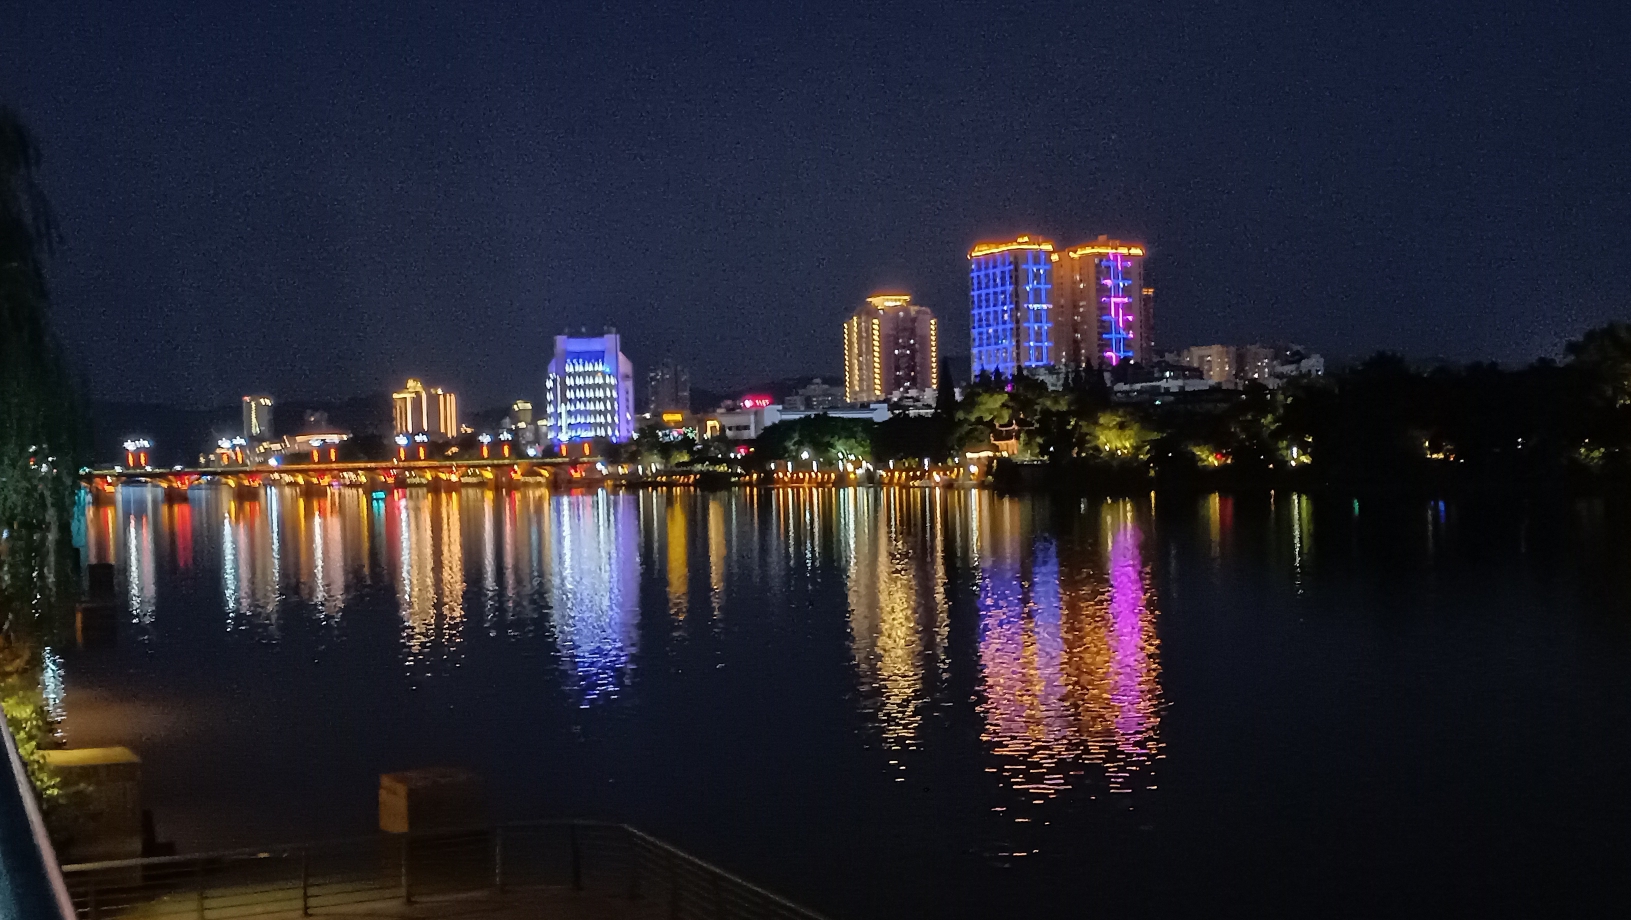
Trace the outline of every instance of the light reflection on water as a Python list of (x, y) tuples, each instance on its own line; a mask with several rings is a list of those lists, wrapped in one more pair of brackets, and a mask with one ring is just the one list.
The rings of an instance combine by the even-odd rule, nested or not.
[(636, 644), (636, 629), (639, 617), (639, 547), (637, 513), (628, 497), (599, 492), (553, 498), (544, 542), (550, 547), (544, 577), (549, 591), (552, 628), (566, 669), (568, 683), (583, 706), (617, 695)]
[[(1625, 796), (1609, 779), (1628, 760), (1619, 722), (1631, 697), (1631, 584), (1623, 564), (1631, 506), (1587, 501), (1536, 512), (1498, 502), (1310, 498), (1292, 493), (1146, 497), (1112, 502), (918, 489), (588, 492), (502, 491), (194, 491), (186, 503), (137, 487), (89, 510), (92, 560), (117, 563), (117, 635), (97, 640), (91, 622), (51, 637), (43, 690), (69, 744), (135, 746), (158, 828), (194, 851), (357, 834), (372, 826), (377, 773), (459, 757), (490, 779), (516, 817), (596, 813), (689, 833), (724, 864), (839, 916), (1072, 915), (1084, 905), (1131, 916), (1196, 916), (1223, 890), (1267, 892), (1263, 914), (1323, 913), (1329, 893), (1417, 866), (1417, 891), (1443, 892), (1447, 909), (1494, 877), (1532, 880), (1517, 901), (1531, 915), (1580, 877), (1611, 878)], [(1505, 842), (1522, 838), (1567, 845), (1548, 868)], [(1404, 916), (1419, 897), (1365, 904), (1355, 915)], [(1542, 726), (1570, 743), (1562, 762), (1522, 727)], [(850, 900), (820, 903), (839, 877)]]
[[(1043, 803), (1083, 783), (1118, 793), (1154, 787), (1151, 764), (1161, 756), (1158, 613), (1144, 551), (1150, 504), (1122, 501), (1087, 507), (1071, 527), (1056, 533), (1037, 519), (1039, 505), (978, 493), (853, 489), (718, 493), (575, 493), (394, 490), (380, 497), (356, 490), (268, 489), (249, 497), (195, 490), (188, 503), (165, 503), (159, 491), (130, 489), (113, 505), (92, 509), (92, 558), (117, 558), (124, 568), (132, 618), (147, 635), (165, 615), (157, 595), (155, 521), (171, 565), (219, 583), (223, 630), (277, 643), (289, 617), (303, 618), (336, 636), (344, 635), (347, 608), (360, 593), (379, 586), (394, 596), (402, 671), (414, 687), (462, 665), (473, 639), (522, 640), (543, 632), (556, 648), (563, 689), (583, 707), (622, 696), (640, 656), (642, 575), (657, 578), (661, 620), (677, 636), (723, 629), (735, 579), (751, 583), (751, 606), (733, 616), (764, 615), (794, 591), (815, 591), (827, 566), (840, 574), (859, 714), (900, 779), (930, 739), (925, 723), (937, 706), (969, 705), (950, 696), (955, 598), (961, 589), (974, 601), (970, 632), (977, 664), (974, 702), (993, 775), (1016, 800)], [(1215, 496), (1207, 507), (1214, 554), (1219, 546), (1220, 506)], [(1299, 573), (1303, 548), (1299, 529), (1292, 542)], [(1299, 505), (1294, 527), (1308, 526)]]
[(970, 511), (980, 520), (978, 552), (983, 738), (996, 754), (1004, 781), (1039, 805), (1077, 784), (1087, 765), (1095, 765), (1112, 793), (1127, 793), (1139, 786), (1154, 787), (1149, 771), (1161, 748), (1158, 733), (1161, 711), (1156, 610), (1147, 567), (1142, 562), (1143, 525), (1148, 513), (1130, 501), (1107, 502), (1087, 518), (1091, 527), (1051, 539), (1029, 518), (1030, 506), (995, 503), (981, 495)]
[(918, 746), (920, 725), (947, 652), (949, 625), (944, 552), (944, 496), (920, 490), (877, 492), (849, 489), (838, 494), (837, 521), (839, 550), (846, 576), (852, 646), (864, 699), (887, 749), (911, 749)]

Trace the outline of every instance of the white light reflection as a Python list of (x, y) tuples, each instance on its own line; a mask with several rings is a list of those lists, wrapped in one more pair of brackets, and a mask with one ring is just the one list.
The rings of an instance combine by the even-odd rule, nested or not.
[(584, 707), (619, 694), (635, 643), (639, 609), (639, 551), (638, 510), (631, 496), (604, 492), (552, 496), (552, 540), (548, 584), (551, 623), (567, 674), (567, 683)]
[(460, 493), (411, 490), (394, 497), (396, 530), (386, 538), (396, 540), (397, 569), (396, 586), (402, 626), (403, 661), (410, 676), (429, 676), (437, 667), (456, 664), (462, 654), (464, 618), (463, 597), (464, 590), (462, 530), (459, 517)]

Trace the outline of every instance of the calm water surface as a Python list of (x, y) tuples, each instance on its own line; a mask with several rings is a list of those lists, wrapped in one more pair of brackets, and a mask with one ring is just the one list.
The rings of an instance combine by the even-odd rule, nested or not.
[(628, 820), (836, 917), (1314, 915), (1589, 914), (1626, 901), (1631, 818), (1631, 513), (1601, 500), (1351, 501), (1288, 494), (1079, 501), (901, 489), (640, 493), (265, 491), (256, 501), (195, 489), (188, 502), (166, 503), (160, 491), (132, 487), (90, 513), (91, 557), (116, 563), (128, 610), (111, 645), (53, 647), (47, 684), (70, 744), (127, 743), (142, 755), (158, 832), (184, 851), (369, 833), (380, 771), (458, 763), (486, 775), (495, 817), (593, 816)]

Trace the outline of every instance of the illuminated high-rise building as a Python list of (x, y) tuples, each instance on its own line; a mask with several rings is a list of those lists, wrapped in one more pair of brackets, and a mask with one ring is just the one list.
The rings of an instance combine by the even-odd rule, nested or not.
[(247, 395), (242, 398), (242, 415), (243, 437), (251, 445), (270, 440), (274, 437), (273, 416), (274, 401), (270, 395)]
[(393, 394), (394, 426), (396, 434), (409, 435), (422, 433), (435, 437), (456, 438), (460, 432), (456, 394), (439, 388), (427, 388), (417, 378), (409, 378), (404, 389)]
[(1056, 362), (1073, 367), (1112, 366), (1128, 362), (1148, 365), (1155, 357), (1153, 338), (1153, 287), (1146, 287), (1144, 269), (1145, 245), (1101, 237), (1097, 240), (1053, 254), (1055, 293), (1054, 336)]
[(553, 356), (546, 375), (546, 421), (550, 439), (558, 443), (602, 438), (617, 442), (630, 441), (634, 434), (634, 373), (632, 363), (620, 352), (620, 337), (614, 330), (600, 336), (556, 336)]
[(912, 303), (908, 294), (881, 294), (869, 298), (844, 324), (845, 400), (851, 403), (885, 402), (903, 391), (929, 391), (938, 387), (938, 322), (929, 309)]
[(687, 368), (665, 358), (648, 375), (648, 391), (649, 411), (656, 416), (672, 412), (687, 413), (691, 411), (689, 378)]
[(1053, 243), (1022, 235), (1013, 241), (977, 244), (970, 252), (971, 370), (976, 377), (984, 371), (1010, 376), (1019, 368), (1042, 368), (1054, 363), (1052, 329)]

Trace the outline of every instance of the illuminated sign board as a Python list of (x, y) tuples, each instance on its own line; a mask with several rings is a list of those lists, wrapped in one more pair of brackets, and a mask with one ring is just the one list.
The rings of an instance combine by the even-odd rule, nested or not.
[(681, 425), (683, 421), (683, 413), (679, 412), (663, 412), (661, 418), (664, 423), (673, 427), (677, 427)]
[(772, 397), (767, 395), (752, 394), (741, 397), (740, 404), (743, 409), (755, 409), (769, 407), (772, 403)]

